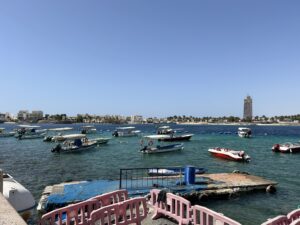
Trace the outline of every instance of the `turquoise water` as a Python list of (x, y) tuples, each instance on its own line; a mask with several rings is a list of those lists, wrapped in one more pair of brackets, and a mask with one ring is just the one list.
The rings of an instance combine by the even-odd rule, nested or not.
[[(299, 176), (300, 154), (286, 154), (272, 153), (271, 148), (274, 143), (295, 142), (300, 140), (300, 127), (252, 126), (253, 138), (249, 139), (239, 138), (236, 133), (238, 126), (190, 126), (174, 125), (173, 128), (184, 128), (188, 131), (195, 134), (190, 142), (185, 142), (185, 149), (179, 152), (151, 155), (144, 155), (138, 152), (140, 139), (136, 137), (128, 138), (111, 138), (109, 144), (84, 152), (69, 154), (54, 154), (49, 151), (55, 145), (51, 143), (45, 143), (40, 139), (20, 141), (14, 138), (0, 138), (0, 168), (9, 173), (32, 192), (37, 202), (45, 186), (73, 180), (118, 179), (119, 169), (129, 167), (151, 167), (189, 165), (207, 168), (209, 173), (228, 172), (235, 170), (245, 171), (278, 182), (277, 193), (273, 195), (262, 192), (256, 193), (243, 194), (230, 199), (210, 201), (204, 204), (212, 209), (220, 212), (244, 224), (260, 224), (268, 218), (281, 214), (286, 214), (300, 205), (300, 181)], [(251, 163), (239, 163), (212, 157), (207, 150), (211, 147), (224, 147), (245, 150), (252, 158)], [(109, 137), (116, 126), (110, 125), (96, 125), (99, 135)], [(145, 134), (153, 134), (157, 128), (153, 125), (136, 125)], [(60, 125), (42, 125), (43, 128), (57, 127)], [(35, 214), (30, 223), (35, 224), (37, 219)], [(5, 124), (1, 126), (10, 129), (14, 126)], [(77, 130), (82, 125), (71, 125)], [(232, 134), (220, 134), (220, 132), (231, 132)]]

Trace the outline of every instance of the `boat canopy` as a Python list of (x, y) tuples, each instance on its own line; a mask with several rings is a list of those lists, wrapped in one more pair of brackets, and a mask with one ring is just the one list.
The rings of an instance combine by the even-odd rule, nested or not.
[(28, 125), (18, 125), (19, 127), (24, 128), (40, 128), (40, 126)]
[(169, 126), (162, 126), (157, 129), (169, 129), (171, 127)]
[(53, 128), (47, 129), (50, 131), (66, 131), (73, 130), (73, 128), (71, 127), (66, 127), (62, 128)]
[(5, 130), (5, 128), (0, 128), (0, 132), (1, 131)]
[(134, 127), (118, 127), (115, 129), (120, 130), (131, 130), (136, 128)]
[(238, 130), (243, 131), (248, 131), (252, 129), (244, 127), (243, 127), (239, 127)]
[(63, 135), (62, 138), (69, 139), (80, 139), (86, 137), (86, 135), (84, 134), (71, 134), (67, 135)]
[(85, 125), (87, 126), (82, 126), (82, 128), (95, 128), (95, 126), (89, 125)]
[(169, 138), (171, 136), (167, 135), (147, 135), (149, 136), (144, 136), (144, 138), (152, 139), (156, 139), (156, 140), (165, 138)]

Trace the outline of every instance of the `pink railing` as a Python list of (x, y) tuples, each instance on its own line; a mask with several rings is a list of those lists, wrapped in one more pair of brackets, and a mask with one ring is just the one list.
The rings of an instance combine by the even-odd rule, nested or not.
[[(269, 219), (261, 225), (283, 225), (300, 224), (300, 209), (296, 209), (291, 212), (286, 216), (285, 215), (281, 215), (271, 219)], [(296, 222), (294, 224), (294, 221), (298, 221)]]
[(205, 207), (197, 205), (196, 205), (192, 207), (192, 215), (193, 213), (192, 221), (194, 225), (204, 225), (209, 224), (228, 225), (241, 225), (241, 224), (227, 217), (222, 214), (216, 212)]
[(111, 205), (98, 209), (92, 212), (89, 220), (88, 221), (88, 225), (118, 225), (120, 224), (125, 225), (135, 223), (138, 225), (140, 225), (142, 220), (147, 217), (147, 212), (146, 199), (143, 197), (140, 197), (127, 200), (126, 201)]
[(300, 218), (300, 209), (296, 209), (296, 210), (291, 211), (293, 212), (288, 213), (287, 217), (291, 223), (292, 222), (295, 220), (296, 220)]
[(300, 218), (299, 218), (295, 220), (289, 225), (300, 225)]
[(42, 216), (40, 223), (40, 225), (50, 225), (57, 224), (62, 225), (60, 224), (68, 225), (72, 223), (72, 225), (86, 225), (87, 221), (91, 214), (91, 212), (102, 207), (124, 201), (128, 199), (128, 194), (126, 190), (116, 190), (118, 191), (111, 192), (101, 195), (92, 198), (85, 201), (74, 204), (72, 204), (62, 208), (54, 210)]
[(155, 212), (152, 218), (152, 219), (156, 219), (160, 217), (162, 215), (168, 216), (178, 221), (179, 225), (185, 224), (189, 224), (190, 218), (191, 216), (190, 211), (191, 203), (187, 200), (179, 196), (175, 195), (171, 193), (166, 193), (166, 202), (162, 202), (162, 201), (159, 202), (157, 201), (160, 190), (156, 189), (152, 189), (150, 193), (151, 193), (151, 204), (154, 206)]

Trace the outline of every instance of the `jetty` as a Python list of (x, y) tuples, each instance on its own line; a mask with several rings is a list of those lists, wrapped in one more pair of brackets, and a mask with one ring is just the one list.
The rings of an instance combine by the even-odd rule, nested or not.
[[(188, 180), (189, 176), (185, 176), (183, 172), (178, 175), (172, 176), (153, 176), (147, 175), (149, 170), (153, 170), (153, 168), (132, 168), (128, 169), (120, 169), (120, 180), (106, 180), (84, 181), (57, 184), (52, 186), (47, 186), (43, 192), (38, 205), (38, 211), (42, 214), (51, 210), (71, 204), (86, 200), (95, 196), (108, 192), (123, 189), (128, 191), (128, 195), (132, 197), (137, 196), (147, 196), (153, 188), (167, 191), (183, 197), (192, 202), (204, 201), (208, 199), (229, 197), (246, 192), (262, 191), (275, 192), (277, 183), (273, 181), (257, 176), (239, 172), (229, 173), (204, 174), (194, 175), (193, 180)], [(160, 170), (161, 168), (156, 169)]]

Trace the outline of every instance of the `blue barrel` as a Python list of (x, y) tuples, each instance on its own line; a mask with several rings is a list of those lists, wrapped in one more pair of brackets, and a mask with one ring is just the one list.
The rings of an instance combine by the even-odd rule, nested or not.
[(191, 166), (186, 166), (184, 170), (184, 180), (186, 185), (195, 184), (195, 167)]

